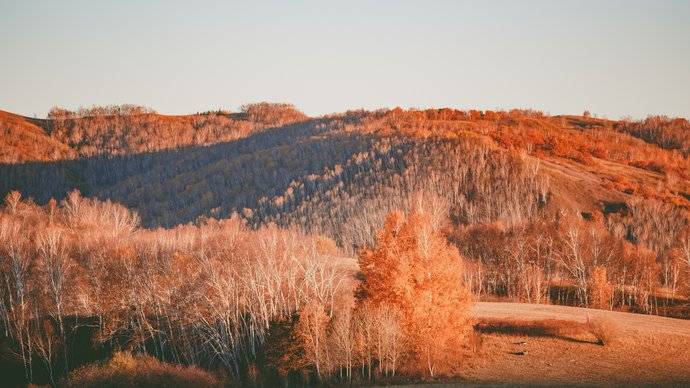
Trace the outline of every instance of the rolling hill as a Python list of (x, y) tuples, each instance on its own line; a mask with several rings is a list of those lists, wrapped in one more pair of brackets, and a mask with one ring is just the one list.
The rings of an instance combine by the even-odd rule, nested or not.
[[(407, 196), (414, 191), (429, 190), (451, 198), (455, 222), (466, 224), (494, 221), (513, 223), (535, 216), (542, 209), (609, 214), (627, 209), (629, 200), (644, 199), (685, 209), (690, 208), (690, 164), (681, 139), (689, 133), (687, 121), (656, 118), (638, 122), (615, 121), (579, 116), (548, 116), (533, 111), (487, 112), (450, 110), (354, 112), (310, 119), (286, 105), (255, 104), (263, 109), (249, 107), (242, 113), (212, 113), (188, 116), (163, 116), (140, 110), (96, 110), (72, 114), (53, 112), (50, 120), (38, 121), (4, 113), (0, 125), (11, 130), (24, 151), (16, 158), (24, 162), (0, 164), (0, 195), (14, 189), (42, 204), (77, 188), (84, 195), (117, 201), (137, 210), (146, 226), (170, 226), (204, 217), (226, 217), (234, 213), (243, 214), (255, 225), (271, 222), (294, 224), (357, 245), (372, 238), (341, 238), (343, 230), (337, 230), (343, 219), (362, 219), (362, 209), (381, 214), (404, 205)], [(663, 137), (648, 129), (652, 124), (664, 131)], [(46, 144), (56, 149), (46, 161)], [(383, 217), (372, 214), (378, 226)]]
[(551, 322), (563, 326), (574, 323), (585, 325), (588, 320), (603, 320), (614, 329), (610, 343), (605, 346), (597, 345), (595, 339), (588, 333), (567, 332), (563, 335), (541, 334), (520, 331), (485, 334), (479, 356), (469, 362), (463, 377), (466, 383), (487, 384), (595, 386), (628, 385), (680, 386), (690, 384), (690, 372), (687, 368), (689, 354), (686, 350), (690, 340), (690, 321), (667, 318), (561, 306), (497, 303), (484, 302), (476, 305), (472, 312), (479, 322), (506, 322), (524, 326), (541, 322)]
[[(6, 196), (0, 210), (0, 316), (9, 353), (22, 356), (8, 359), (17, 381), (50, 382), (123, 347), (164, 361), (222, 371), (239, 382), (264, 376), (266, 382), (302, 381), (310, 375), (335, 381), (353, 381), (353, 364), (360, 380), (396, 382), (396, 367), (409, 376), (435, 376), (434, 367), (420, 368), (420, 355), (436, 358), (440, 369), (465, 382), (567, 383), (580, 376), (584, 383), (686, 383), (686, 372), (668, 375), (686, 360), (678, 356), (654, 373), (643, 373), (644, 363), (666, 362), (653, 356), (658, 341), (674, 341), (666, 350), (679, 353), (685, 344), (685, 323), (667, 318), (635, 317), (611, 310), (683, 317), (690, 314), (690, 161), (687, 148), (688, 121), (658, 117), (632, 122), (580, 116), (549, 116), (537, 111), (462, 111), (453, 109), (353, 111), (310, 119), (289, 104), (260, 103), (244, 106), (241, 112), (209, 112), (185, 116), (165, 116), (135, 105), (98, 107), (72, 112), (55, 108), (44, 121), (1, 112), (0, 195)], [(448, 355), (430, 353), (426, 322), (459, 324), (451, 331), (436, 330)], [(603, 331), (582, 319), (586, 313), (626, 327)], [(473, 319), (466, 315), (473, 300), (525, 302), (531, 305), (477, 304)], [(453, 320), (409, 318), (429, 313), (453, 315)], [(506, 320), (519, 313), (527, 323)], [(430, 291), (450, 298), (428, 299)], [(604, 363), (598, 368), (587, 367), (595, 359)], [(543, 303), (587, 307), (583, 310)], [(631, 359), (629, 351), (644, 353)]]

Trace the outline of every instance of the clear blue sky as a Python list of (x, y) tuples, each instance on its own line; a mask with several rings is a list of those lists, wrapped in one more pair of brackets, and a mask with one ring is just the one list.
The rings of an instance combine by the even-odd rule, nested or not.
[(690, 117), (690, 1), (498, 1), (494, 2), (426, 1), (259, 2), (149, 1), (0, 1), (0, 109), (43, 117), (52, 105), (70, 107), (127, 103), (147, 105), (162, 113), (179, 114), (219, 108), (237, 109), (242, 103), (260, 101), (290, 102), (312, 116), (349, 109), (386, 107), (533, 108), (556, 114), (590, 112), (612, 118), (658, 114)]

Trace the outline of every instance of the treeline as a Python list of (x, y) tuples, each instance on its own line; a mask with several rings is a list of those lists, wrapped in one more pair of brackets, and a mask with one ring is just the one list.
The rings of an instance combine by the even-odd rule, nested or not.
[[(59, 203), (52, 201), (41, 207), (21, 199), (17, 192), (8, 195), (0, 212), (0, 328), (17, 356), (27, 382), (55, 383), (81, 364), (99, 357), (97, 353), (77, 356), (90, 341), (112, 350), (120, 349), (148, 354), (165, 361), (223, 371), (234, 380), (275, 382), (312, 376), (323, 381), (383, 378), (402, 373), (408, 376), (450, 374), (456, 368), (469, 327), (468, 310), (472, 297), (463, 282), (462, 261), (456, 249), (449, 245), (440, 230), (441, 213), (418, 208), (407, 217), (394, 212), (379, 235), (377, 245), (361, 252), (361, 273), (355, 261), (342, 254), (330, 239), (269, 226), (250, 231), (239, 219), (214, 220), (168, 229), (139, 229), (137, 215), (118, 204), (87, 199), (74, 192)], [(73, 336), (87, 326), (90, 338), (78, 342)]]
[[(534, 303), (554, 303), (608, 309), (619, 309), (658, 314), (674, 314), (667, 301), (686, 300), (690, 295), (690, 221), (686, 215), (656, 202), (633, 203), (625, 216), (618, 213), (605, 217), (600, 213), (582, 215), (563, 212), (551, 217), (543, 217), (513, 226), (497, 223), (455, 227), (449, 233), (449, 239), (455, 243), (468, 260), (468, 280), (476, 294), (491, 297), (502, 296), (513, 300)], [(686, 310), (677, 312), (686, 317)]]
[(82, 107), (75, 111), (71, 111), (67, 109), (55, 106), (48, 112), (47, 119), (52, 120), (57, 120), (76, 119), (88, 117), (109, 116), (123, 116), (138, 115), (150, 113), (157, 113), (152, 108), (131, 104), (123, 104), (121, 105), (95, 106), (88, 108)]
[[(7, 137), (2, 141), (13, 150), (5, 156), (0, 152), (1, 163), (16, 163), (26, 161), (59, 161), (103, 155), (107, 156), (136, 154), (192, 146), (203, 146), (236, 140), (270, 127), (277, 127), (306, 120), (307, 116), (289, 104), (266, 103), (245, 104), (237, 114), (220, 111), (203, 114), (180, 116), (160, 115), (150, 108), (128, 104), (83, 108), (73, 111), (57, 107), (51, 109), (46, 120), (30, 119), (10, 114), (0, 114), (0, 128)], [(47, 145), (53, 150), (46, 155)]]
[(353, 261), (344, 257), (329, 240), (270, 227), (251, 232), (238, 220), (210, 221), (197, 226), (188, 225), (169, 230), (138, 230), (137, 216), (120, 205), (85, 199), (75, 192), (59, 204), (53, 202), (43, 207), (20, 201), (17, 194), (9, 195), (3, 208), (0, 226), (3, 291), (1, 309), (4, 332), (16, 343), (29, 381), (33, 381), (32, 358), (39, 358), (52, 381), (76, 366), (71, 362), (65, 326), (68, 319), (83, 319), (83, 324), (98, 324), (95, 340), (114, 343), (124, 349), (148, 353), (168, 361), (209, 366), (219, 363), (234, 374), (255, 356), (273, 320), (289, 318), (307, 303), (318, 302), (332, 310), (351, 285), (356, 267)]
[(617, 128), (622, 131), (649, 142), (660, 146), (666, 149), (675, 149), (680, 150), (687, 158), (690, 154), (690, 122), (684, 118), (671, 118), (664, 116), (651, 116), (643, 120), (637, 121), (623, 121), (618, 124)]

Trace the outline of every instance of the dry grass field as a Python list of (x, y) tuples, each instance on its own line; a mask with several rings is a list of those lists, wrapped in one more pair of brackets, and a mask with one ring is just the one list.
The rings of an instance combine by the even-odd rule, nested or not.
[[(474, 307), (473, 312), (482, 331), (481, 343), (474, 357), (470, 357), (463, 367), (463, 378), (468, 384), (525, 385), (626, 386), (652, 385), (657, 386), (682, 386), (690, 384), (690, 321), (655, 316), (560, 306), (511, 303), (480, 302)], [(587, 321), (604, 324), (610, 340), (602, 346), (590, 331), (592, 325)]]

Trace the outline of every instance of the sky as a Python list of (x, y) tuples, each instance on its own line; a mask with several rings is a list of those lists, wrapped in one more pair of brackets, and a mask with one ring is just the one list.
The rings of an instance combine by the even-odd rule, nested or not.
[(0, 0), (0, 109), (43, 118), (53, 105), (73, 109), (84, 106), (130, 103), (147, 106), (167, 115), (218, 109), (237, 110), (242, 104), (261, 101), (289, 102), (312, 116), (354, 109), (450, 107), (462, 109), (496, 109), (531, 108), (554, 114), (580, 114), (585, 110), (607, 118), (643, 118), (650, 114), (690, 117), (690, 1), (332, 1), (96, 1), (20, 1)]

